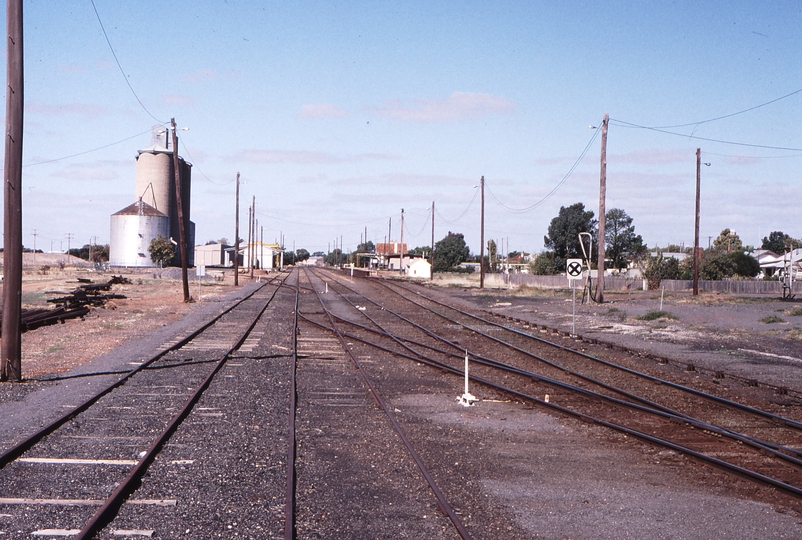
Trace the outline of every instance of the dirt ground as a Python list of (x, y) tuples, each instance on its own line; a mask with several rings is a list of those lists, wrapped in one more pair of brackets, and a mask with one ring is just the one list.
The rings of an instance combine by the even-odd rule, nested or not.
[(53, 308), (46, 300), (71, 292), (79, 286), (78, 278), (86, 278), (95, 283), (107, 282), (113, 275), (122, 275), (130, 280), (130, 284), (114, 285), (110, 292), (125, 295), (126, 299), (109, 300), (104, 307), (95, 308), (83, 319), (72, 319), (60, 324), (39, 328), (22, 334), (22, 367), (24, 379), (62, 373), (75, 366), (108, 352), (122, 343), (179, 320), (204, 303), (231, 290), (233, 286), (233, 276), (230, 272), (223, 280), (207, 279), (199, 285), (190, 271), (190, 293), (194, 301), (184, 304), (180, 269), (156, 270), (98, 272), (88, 269), (52, 266), (47, 269), (28, 270), (23, 273), (23, 308)]

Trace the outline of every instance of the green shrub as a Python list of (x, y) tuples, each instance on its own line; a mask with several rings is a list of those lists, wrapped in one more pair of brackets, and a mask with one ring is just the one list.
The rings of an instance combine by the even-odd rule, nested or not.
[(784, 320), (778, 316), (774, 315), (769, 315), (759, 319), (759, 323), (760, 322), (767, 324), (778, 323), (784, 322)]
[(675, 320), (678, 318), (669, 312), (662, 310), (650, 310), (645, 314), (636, 318), (640, 320), (651, 321), (661, 319), (668, 319)]

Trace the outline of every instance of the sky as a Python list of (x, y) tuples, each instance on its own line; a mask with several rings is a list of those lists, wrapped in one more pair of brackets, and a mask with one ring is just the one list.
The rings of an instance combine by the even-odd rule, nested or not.
[(431, 206), (434, 201), (436, 241), (451, 231), (463, 234), (473, 253), (479, 253), (480, 213), (479, 179), (485, 177), (485, 237), (507, 242), (510, 250), (540, 253), (549, 224), (561, 207), (580, 202), (599, 215), (600, 122), (609, 113), (606, 208), (623, 208), (648, 246), (693, 245), (696, 149), (702, 149), (700, 234), (703, 247), (724, 228), (734, 229), (746, 245), (758, 245), (775, 229), (802, 239), (802, 128), (802, 77), (798, 59), (802, 44), (802, 6), (799, 2), (705, 1), (348, 2), (186, 1), (49, 0), (24, 2), (25, 108), (23, 151), (23, 238), (25, 246), (50, 251), (110, 240), (110, 215), (134, 202), (136, 150), (150, 146), (150, 128), (176, 118), (181, 156), (192, 164), (191, 218), (196, 224), (196, 243), (234, 237), (235, 176), (241, 173), (241, 229), (247, 228), (247, 203), (256, 198), (256, 216), (268, 242), (283, 237), (285, 246), (325, 252), (342, 236), (345, 251), (355, 249), (365, 233), (375, 243), (400, 239), (401, 209), (405, 215), (404, 241), (411, 247), (431, 244)]

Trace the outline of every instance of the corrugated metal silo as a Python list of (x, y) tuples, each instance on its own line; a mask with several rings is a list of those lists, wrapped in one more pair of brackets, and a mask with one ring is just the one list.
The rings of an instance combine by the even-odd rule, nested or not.
[(155, 266), (151, 260), (148, 248), (152, 240), (158, 237), (169, 238), (170, 220), (168, 216), (141, 200), (119, 211), (111, 216), (111, 229), (109, 263), (113, 266), (140, 267), (150, 267)]

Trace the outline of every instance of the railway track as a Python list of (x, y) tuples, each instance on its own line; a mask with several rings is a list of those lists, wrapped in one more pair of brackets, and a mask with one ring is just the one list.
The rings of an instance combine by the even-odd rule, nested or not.
[[(94, 538), (107, 528), (115, 535), (146, 535), (147, 530), (119, 524), (116, 518), (122, 507), (155, 508), (175, 506), (176, 501), (167, 497), (141, 497), (137, 492), (145, 477), (175, 433), (190, 419), (219, 414), (197, 407), (209, 386), (220, 381), (222, 371), (232, 358), (236, 359), (254, 338), (254, 329), (280, 289), (281, 281), (275, 278), (266, 282), (185, 337), (177, 339), (105, 388), (91, 396), (81, 396), (81, 403), (0, 455), (0, 506), (19, 518), (15, 524), (18, 537), (43, 536), (68, 536), (81, 539)], [(158, 465), (174, 469), (184, 467), (193, 460), (174, 460)]]
[[(375, 348), (461, 376), (466, 348), (471, 358), (471, 379), (541, 406), (616, 430), (654, 445), (658, 445), (756, 482), (767, 485), (795, 498), (802, 498), (802, 423), (774, 412), (748, 406), (695, 388), (619, 365), (475, 315), (427, 296), (420, 288), (374, 280), (362, 280), (352, 285), (340, 276), (328, 272), (330, 290), (342, 295), (353, 307), (349, 313), (342, 313), (337, 322), (348, 327), (343, 333), (349, 340), (358, 340)], [(392, 291), (392, 299), (379, 302), (370, 300), (380, 289)]]

